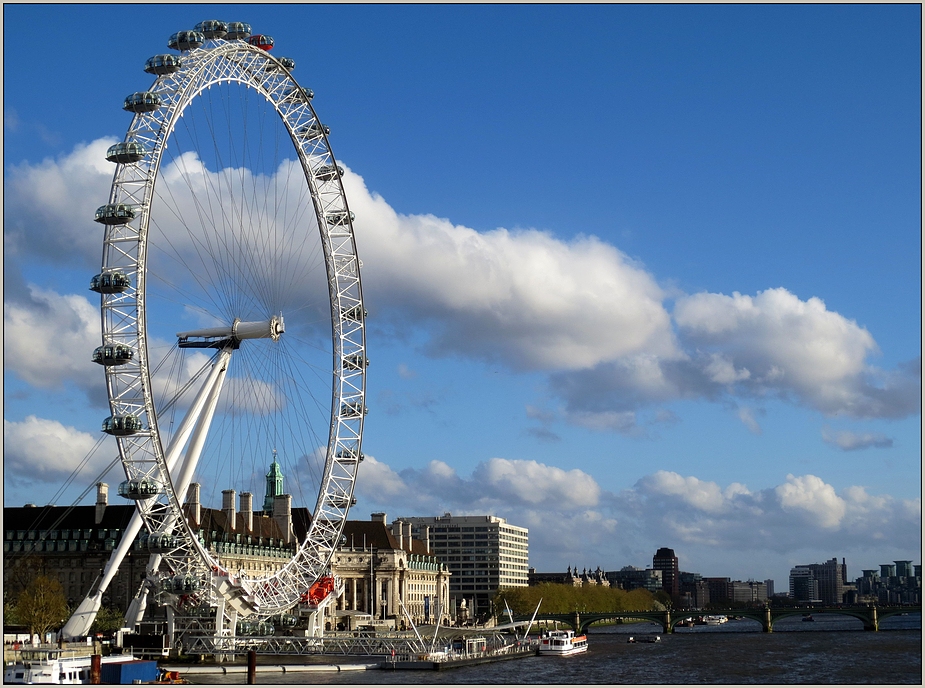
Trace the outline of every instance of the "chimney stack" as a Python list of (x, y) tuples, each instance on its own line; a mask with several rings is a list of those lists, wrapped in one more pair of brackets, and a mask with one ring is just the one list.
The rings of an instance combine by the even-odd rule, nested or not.
[(293, 533), (292, 524), (291, 505), (292, 497), (288, 494), (274, 496), (273, 513), (273, 517), (279, 526), (285, 543), (288, 544), (292, 541)]
[(249, 534), (253, 529), (253, 515), (252, 504), (253, 496), (251, 492), (243, 492), (240, 497), (241, 515), (244, 527)]
[(398, 547), (400, 550), (404, 549), (404, 530), (402, 521), (397, 520), (392, 523), (392, 534), (397, 538), (398, 542)]
[(409, 552), (413, 549), (412, 544), (412, 524), (409, 522), (403, 522), (402, 527), (404, 536), (404, 540), (407, 546)]
[(186, 502), (189, 507), (189, 517), (191, 521), (191, 527), (198, 528), (201, 522), (200, 487), (200, 483), (191, 483), (188, 488)]
[(371, 513), (371, 518), (372, 522), (387, 524), (387, 517), (386, 513), (382, 512)]
[(430, 530), (430, 526), (424, 524), (423, 528), (424, 542), (426, 550), (429, 554), (431, 551)]
[(236, 490), (222, 490), (223, 502), (222, 511), (226, 518), (227, 528), (228, 533), (234, 532), (236, 528)]
[(108, 484), (100, 482), (96, 484), (97, 490), (97, 495), (95, 509), (95, 523), (98, 524), (102, 521), (108, 502)]

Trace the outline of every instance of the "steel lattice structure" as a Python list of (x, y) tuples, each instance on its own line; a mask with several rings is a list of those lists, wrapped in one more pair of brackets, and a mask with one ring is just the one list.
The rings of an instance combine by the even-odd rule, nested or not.
[[(150, 536), (150, 579), (167, 606), (228, 604), (236, 613), (266, 616), (287, 611), (327, 568), (353, 498), (364, 425), (366, 370), (365, 313), (353, 225), (339, 168), (311, 101), (313, 94), (292, 78), (293, 61), (272, 56), (240, 26), (206, 21), (196, 31), (175, 33), (169, 44), (180, 53), (149, 58), (145, 71), (157, 75), (149, 89), (126, 97), (124, 109), (134, 113), (123, 142), (111, 147), (107, 156), (116, 166), (109, 202), (97, 211), (97, 221), (105, 225), (101, 272), (90, 287), (101, 293), (103, 345), (94, 356), (105, 367), (111, 414), (103, 429), (116, 437), (126, 476), (119, 493), (134, 500)], [(294, 557), (277, 572), (253, 578), (229, 570), (189, 525), (181, 502), (201, 456), (222, 455), (275, 451), (277, 442), (288, 448), (295, 462), (316, 468), (311, 480), (318, 487), (310, 526)], [(148, 325), (161, 306), (167, 323), (188, 315), (211, 327), (195, 326), (181, 333), (167, 355)], [(328, 362), (308, 363), (313, 333), (327, 331)], [(172, 143), (187, 120), (206, 123), (186, 134), (190, 147), (174, 151)], [(306, 305), (296, 299), (309, 281), (324, 291), (316, 305)], [(257, 167), (256, 140), (276, 152), (271, 167)], [(269, 143), (262, 129), (272, 127), (283, 133)], [(306, 392), (327, 374), (322, 394)], [(241, 140), (241, 151), (234, 160), (227, 150)], [(237, 124), (246, 127), (240, 138), (234, 132)]]

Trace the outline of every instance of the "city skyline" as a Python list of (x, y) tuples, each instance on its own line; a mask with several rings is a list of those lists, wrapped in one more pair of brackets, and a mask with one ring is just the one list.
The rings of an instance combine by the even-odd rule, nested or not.
[[(5, 6), (4, 504), (70, 503), (115, 453), (108, 443), (71, 487), (63, 483), (98, 438), (106, 408), (103, 374), (88, 358), (99, 341), (99, 308), (85, 285), (99, 267), (100, 235), (91, 218), (107, 197), (113, 170), (103, 156), (129, 124), (121, 99), (151, 82), (141, 69), (146, 57), (167, 51), (167, 36), (205, 19), (243, 20), (276, 39), (274, 53), (294, 58), (299, 83), (312, 88), (346, 178), (370, 314), (368, 416), (353, 519), (381, 511), (393, 516), (491, 513), (530, 530), (530, 565), (536, 568), (649, 566), (658, 547), (674, 548), (682, 570), (783, 582), (792, 566), (837, 556), (860, 568), (898, 559), (921, 559), (920, 8), (916, 6), (247, 6), (16, 6)], [(335, 35), (334, 58), (320, 54)]]

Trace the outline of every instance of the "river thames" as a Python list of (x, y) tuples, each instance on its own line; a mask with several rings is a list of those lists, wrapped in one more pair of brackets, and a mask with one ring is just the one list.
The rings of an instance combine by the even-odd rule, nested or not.
[[(798, 617), (779, 620), (771, 634), (761, 633), (758, 622), (736, 619), (720, 626), (700, 626), (661, 636), (660, 643), (627, 643), (627, 639), (661, 632), (655, 624), (631, 624), (591, 628), (588, 653), (569, 657), (534, 657), (442, 671), (385, 671), (302, 673), (257, 673), (257, 684), (566, 684), (922, 684), (922, 648), (921, 615), (917, 613), (883, 620), (880, 632), (864, 632), (859, 621), (835, 615), (817, 615), (814, 622), (804, 622)], [(234, 684), (242, 682), (243, 675), (195, 675), (196, 683)], [(335, 662), (347, 663), (339, 657)]]

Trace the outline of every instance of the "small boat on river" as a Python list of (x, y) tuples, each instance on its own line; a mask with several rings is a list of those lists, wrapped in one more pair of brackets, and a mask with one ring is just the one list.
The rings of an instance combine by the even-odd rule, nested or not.
[(555, 631), (548, 631), (540, 640), (538, 653), (542, 655), (553, 655), (564, 656), (582, 653), (587, 651), (588, 647), (587, 636), (583, 634), (578, 636), (572, 630), (559, 630)]

